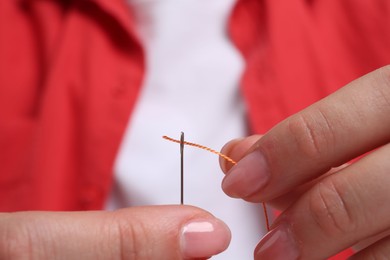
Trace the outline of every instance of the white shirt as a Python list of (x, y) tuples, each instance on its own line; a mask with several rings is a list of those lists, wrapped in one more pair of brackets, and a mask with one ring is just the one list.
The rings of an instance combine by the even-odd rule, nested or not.
[[(146, 76), (139, 101), (129, 123), (115, 166), (115, 186), (107, 204), (108, 209), (140, 205), (180, 204), (180, 160), (179, 145), (162, 139), (163, 134), (179, 139), (181, 130), (185, 133), (185, 140), (202, 144), (218, 150), (229, 140), (246, 134), (245, 112), (239, 89), (239, 82), (244, 65), (241, 57), (229, 40), (227, 34), (227, 21), (235, 0), (128, 0), (135, 13), (137, 26), (146, 51)], [(207, 210), (228, 224), (232, 232), (232, 241), (227, 251), (212, 259), (252, 259), (254, 248), (264, 231), (264, 227), (261, 206), (230, 198), (222, 192), (220, 187), (223, 176), (216, 155), (191, 147), (184, 147), (184, 203), (194, 205)]]

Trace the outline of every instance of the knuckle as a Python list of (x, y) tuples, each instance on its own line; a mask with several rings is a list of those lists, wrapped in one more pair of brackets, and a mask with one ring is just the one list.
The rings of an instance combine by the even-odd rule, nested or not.
[(343, 185), (331, 180), (327, 180), (317, 184), (310, 195), (309, 204), (309, 210), (312, 218), (321, 231), (328, 236), (335, 237), (355, 232), (357, 228), (357, 223), (343, 196)]
[(326, 112), (321, 110), (320, 108), (315, 109), (317, 110), (313, 110), (309, 113), (306, 112), (298, 114), (292, 117), (288, 121), (288, 128), (296, 143), (298, 150), (302, 152), (306, 156), (310, 159), (317, 161), (321, 161), (321, 158), (325, 158), (326, 154), (334, 141), (334, 134)]
[[(148, 259), (149, 253), (147, 250), (152, 247), (148, 240), (148, 233), (146, 228), (140, 220), (138, 223), (120, 220), (119, 219), (117, 227), (119, 244), (119, 251), (120, 259)], [(150, 245), (146, 247), (145, 245)]]

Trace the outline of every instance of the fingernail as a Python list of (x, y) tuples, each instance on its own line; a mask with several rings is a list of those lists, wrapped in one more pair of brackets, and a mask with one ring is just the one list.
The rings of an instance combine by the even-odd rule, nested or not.
[(299, 250), (296, 242), (286, 224), (281, 224), (272, 230), (262, 239), (258, 245), (255, 250), (255, 259), (272, 259), (276, 260), (281, 259), (287, 259), (291, 260), (298, 259), (299, 255)]
[(269, 172), (267, 164), (265, 159), (261, 152), (256, 150), (251, 153), (247, 155), (236, 164), (227, 174), (224, 179), (222, 183), (222, 188), (227, 195), (238, 198), (246, 197), (253, 194), (264, 186), (268, 182), (269, 176)]
[(184, 258), (203, 258), (210, 257), (219, 253), (220, 253), (226, 249), (230, 243), (231, 235), (230, 231), (226, 224), (221, 221), (217, 219), (212, 220), (191, 222), (187, 224), (182, 228), (181, 237), (181, 248), (182, 254)]

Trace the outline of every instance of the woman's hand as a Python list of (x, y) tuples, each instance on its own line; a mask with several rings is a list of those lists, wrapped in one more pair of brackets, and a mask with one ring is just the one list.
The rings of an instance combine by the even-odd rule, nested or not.
[(97, 211), (75, 212), (34, 212), (0, 213), (0, 259), (141, 259), (203, 259), (219, 253), (226, 249), (230, 241), (230, 232), (226, 225), (208, 213), (198, 208), (187, 206), (156, 206), (152, 207), (136, 207), (110, 212)]
[[(229, 142), (221, 151), (238, 162), (237, 166), (231, 167), (221, 160), (221, 166), (226, 175), (222, 183), (223, 189), (229, 196), (255, 202), (264, 201), (280, 209), (282, 213), (271, 227), (271, 231), (264, 237), (255, 250), (255, 259), (325, 259), (368, 238), (371, 244), (355, 255), (356, 259), (383, 259), (390, 256), (390, 237), (386, 236), (390, 229), (390, 66), (377, 70), (353, 82), (331, 95), (283, 121), (263, 136), (254, 136)], [(350, 160), (368, 152), (371, 153), (349, 165)]]

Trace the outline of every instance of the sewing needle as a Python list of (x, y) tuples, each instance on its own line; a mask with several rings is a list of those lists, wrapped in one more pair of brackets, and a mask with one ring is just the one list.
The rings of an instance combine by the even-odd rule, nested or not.
[(184, 154), (183, 156), (184, 150), (184, 134), (185, 133), (181, 132), (180, 143), (180, 149), (181, 167), (181, 191), (180, 195), (181, 201), (181, 205), (183, 205), (184, 201), (184, 173), (183, 160)]

